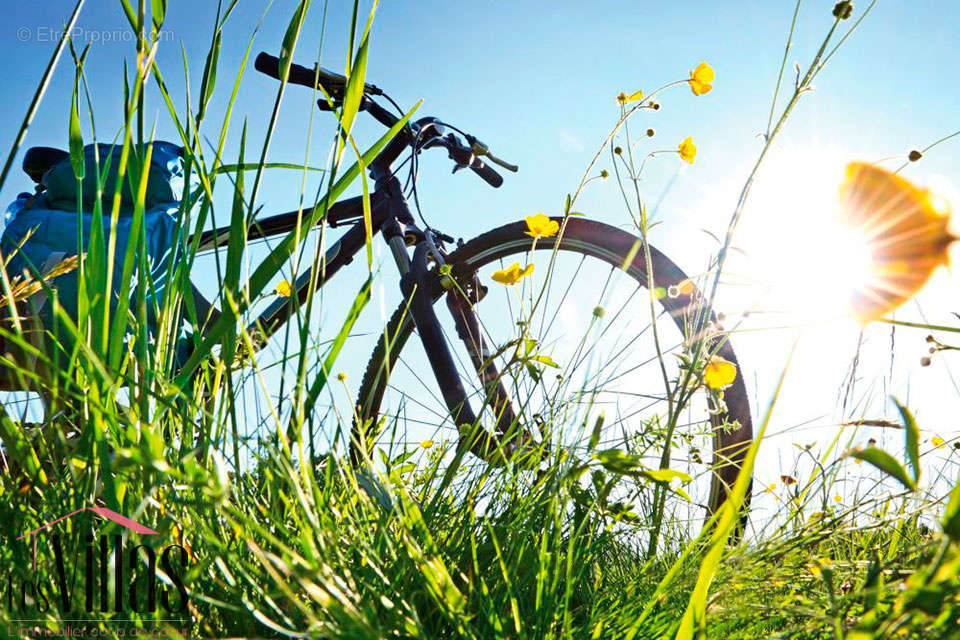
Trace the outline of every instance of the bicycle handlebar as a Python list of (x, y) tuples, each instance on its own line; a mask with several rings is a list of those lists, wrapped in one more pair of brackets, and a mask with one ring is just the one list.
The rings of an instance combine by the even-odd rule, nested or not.
[[(492, 187), (497, 188), (503, 184), (503, 177), (480, 158), (483, 157), (511, 171), (517, 172), (517, 167), (499, 159), (489, 152), (489, 147), (470, 135), (466, 135), (469, 145), (464, 144), (453, 134), (443, 135), (441, 130), (435, 130), (432, 139), (413, 151), (435, 145), (441, 145), (448, 149), (449, 157), (457, 163), (454, 171), (460, 168), (469, 168)], [(318, 66), (311, 68), (291, 63), (287, 72), (287, 82), (311, 88), (321, 88), (336, 102), (342, 101), (348, 80), (345, 76), (330, 71)], [(361, 107), (386, 126), (392, 126), (398, 119), (370, 98), (371, 95), (384, 95), (383, 91), (371, 84), (364, 84), (365, 95)], [(262, 51), (255, 60), (254, 69), (282, 82), (279, 58)], [(418, 120), (418, 126), (423, 126), (436, 121), (432, 118)], [(326, 110), (330, 108), (325, 99), (321, 98), (317, 105)]]
[[(312, 88), (321, 88), (336, 99), (342, 99), (348, 80), (345, 76), (335, 73), (321, 67), (310, 68), (291, 63), (287, 75), (287, 81), (292, 84), (300, 85)], [(254, 66), (256, 70), (269, 76), (282, 81), (280, 74), (280, 59), (265, 52), (261, 52), (256, 58)], [(364, 92), (370, 95), (383, 95), (382, 90), (371, 84), (365, 84)]]

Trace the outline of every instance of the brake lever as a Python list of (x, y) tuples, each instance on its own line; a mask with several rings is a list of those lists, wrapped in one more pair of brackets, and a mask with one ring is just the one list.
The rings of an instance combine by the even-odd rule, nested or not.
[(476, 156), (488, 158), (492, 162), (512, 172), (516, 173), (519, 167), (503, 160), (497, 157), (491, 153), (488, 145), (471, 135), (467, 134), (466, 137), (467, 141), (471, 146), (472, 151)]
[(511, 164), (497, 157), (490, 153), (484, 155), (492, 162), (514, 173), (518, 172), (519, 166)]

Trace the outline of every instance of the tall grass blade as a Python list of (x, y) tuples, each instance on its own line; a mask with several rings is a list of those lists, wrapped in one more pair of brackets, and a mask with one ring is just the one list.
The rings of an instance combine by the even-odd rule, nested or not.
[(896, 398), (892, 399), (901, 415), (904, 424), (905, 436), (905, 448), (907, 456), (907, 460), (910, 466), (914, 487), (919, 483), (921, 472), (920, 453), (919, 446), (920, 436), (919, 429), (913, 416), (909, 409), (900, 403)]
[[(303, 405), (303, 417), (309, 417), (314, 409), (316, 402), (325, 386), (331, 371), (359, 316), (370, 300), (371, 294), (372, 278), (368, 277), (355, 297), (340, 330), (331, 344), (322, 364), (308, 390)], [(290, 439), (299, 439), (300, 435), (298, 430)], [(299, 418), (298, 422), (302, 424), (303, 418)]]
[(912, 491), (917, 488), (916, 482), (912, 476), (908, 474), (905, 468), (889, 453), (875, 446), (871, 446), (859, 450), (855, 449), (847, 452), (845, 455), (849, 457), (867, 462), (885, 474), (897, 480), (907, 489)]
[[(4, 184), (17, 152), (23, 142), (29, 127), (48, 87), (54, 71), (66, 44), (69, 39), (65, 37), (57, 39), (57, 44), (50, 58), (32, 99), (6, 159), (3, 168), (0, 172), (0, 189)], [(70, 17), (64, 26), (63, 33), (71, 33), (80, 14), (81, 9), (84, 4), (84, 0), (78, 0)]]

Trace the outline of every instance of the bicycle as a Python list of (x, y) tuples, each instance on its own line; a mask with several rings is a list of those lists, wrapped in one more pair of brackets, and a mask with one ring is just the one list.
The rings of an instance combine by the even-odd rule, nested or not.
[[(725, 412), (690, 403), (688, 422), (663, 426), (655, 408), (666, 396), (642, 391), (642, 383), (667, 381), (671, 357), (716, 318), (704, 311), (682, 270), (660, 251), (650, 247), (655, 285), (670, 293), (658, 296), (659, 314), (643, 323), (648, 275), (638, 238), (616, 227), (581, 217), (556, 217), (558, 234), (534, 238), (523, 221), (509, 223), (464, 243), (425, 224), (418, 227), (408, 198), (415, 195), (417, 156), (430, 148), (445, 149), (456, 170), (469, 169), (495, 189), (504, 179), (490, 164), (515, 172), (518, 168), (496, 157), (481, 140), (435, 117), (425, 117), (404, 126), (367, 167), (373, 187), (368, 196), (372, 236), (382, 235), (398, 268), (403, 302), (390, 318), (363, 374), (350, 440), (351, 456), (357, 461), (378, 447), (392, 457), (391, 446), (431, 446), (441, 433), (450, 433), (459, 453), (485, 465), (509, 464), (522, 451), (562, 444), (575, 452), (611, 448), (621, 444), (656, 452), (656, 457), (704, 469), (697, 477), (704, 488), (709, 477), (709, 497), (697, 503), (713, 513), (734, 483), (752, 436), (750, 408), (742, 375), (721, 394)], [(363, 200), (360, 195), (331, 204), (319, 224), (348, 230), (322, 255), (323, 267), (312, 279), (310, 267), (294, 279), (292, 298), (304, 303), (312, 282), (319, 290), (367, 246)], [(326, 91), (335, 107), (342, 104), (347, 78), (323, 69), (292, 64), (286, 82)], [(249, 325), (261, 346), (289, 320), (297, 307), (288, 298), (277, 298)], [(291, 232), (302, 220), (299, 211), (258, 218), (249, 230), (249, 242)], [(493, 271), (506, 271), (508, 257), (532, 264), (534, 275), (547, 274), (539, 290), (529, 276), (508, 287), (491, 281)], [(388, 128), (400, 120), (374, 99), (381, 96), (400, 109), (378, 86), (366, 84), (360, 109)], [(663, 428), (673, 431), (702, 429), (697, 436), (676, 433), (686, 459), (661, 453)], [(202, 232), (198, 252), (228, 245), (229, 226)], [(280, 59), (260, 52), (255, 69), (280, 81)], [(640, 339), (670, 329), (673, 335), (669, 348), (641, 346)], [(397, 162), (407, 151), (411, 174), (406, 189), (397, 176)], [(730, 362), (738, 362), (729, 340), (717, 341), (716, 352)], [(579, 432), (551, 434), (556, 425), (569, 425), (574, 418), (582, 422)], [(694, 439), (708, 441), (714, 457), (707, 463)], [(411, 335), (418, 334), (423, 352), (411, 354)], [(582, 336), (573, 337), (579, 319), (588, 325)], [(328, 111), (332, 105), (322, 96), (317, 106)], [(613, 421), (593, 412), (615, 411)], [(583, 445), (584, 429), (591, 431), (590, 445)], [(32, 174), (43, 175), (36, 156)], [(625, 312), (633, 300), (639, 313)], [(436, 387), (423, 379), (430, 370)], [(582, 297), (593, 289), (590, 303)]]

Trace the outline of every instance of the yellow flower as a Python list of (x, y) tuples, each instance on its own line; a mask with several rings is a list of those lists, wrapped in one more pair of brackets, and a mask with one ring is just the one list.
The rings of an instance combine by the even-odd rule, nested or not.
[(530, 264), (522, 268), (518, 263), (514, 263), (505, 270), (496, 270), (492, 275), (492, 279), (496, 282), (507, 285), (514, 285), (524, 277), (530, 274), (534, 271), (534, 265)]
[(834, 497), (834, 501), (838, 503), (841, 503), (842, 501), (842, 497), (838, 495), (835, 495)]
[(693, 142), (691, 137), (688, 137), (682, 141), (678, 147), (678, 151), (682, 160), (690, 164), (693, 164), (697, 151), (697, 147)]
[(292, 287), (290, 283), (286, 280), (282, 280), (277, 284), (276, 291), (277, 294), (283, 297), (290, 297), (292, 293)]
[(766, 493), (770, 493), (774, 491), (776, 488), (776, 483), (771, 483), (765, 490)]
[(943, 447), (945, 442), (942, 438), (938, 436), (934, 436), (933, 438), (932, 436), (931, 443), (932, 443), (934, 447), (939, 448)]
[(737, 369), (736, 365), (719, 356), (714, 355), (705, 367), (703, 376), (704, 382), (709, 389), (719, 390), (723, 389), (733, 383), (737, 375)]
[(337, 377), (338, 381), (343, 382), (346, 380), (346, 374), (343, 372), (337, 373)]
[(421, 442), (420, 446), (425, 449), (429, 449), (433, 447), (434, 443), (434, 441), (428, 439)]
[(556, 234), (559, 229), (559, 223), (542, 213), (539, 213), (525, 218), (526, 225), (528, 230), (526, 234), (534, 238), (550, 237)]
[(854, 162), (847, 166), (846, 181), (840, 191), (843, 220), (852, 231), (865, 239), (870, 259), (871, 279), (852, 295), (853, 314), (863, 323), (881, 318), (910, 298), (925, 284), (935, 268), (948, 262), (947, 248), (956, 238), (947, 230), (950, 215), (947, 207), (935, 205), (929, 192), (886, 170), (866, 163)]
[(714, 81), (715, 73), (712, 67), (705, 62), (700, 62), (696, 68), (690, 71), (690, 78), (688, 81), (694, 94), (698, 96), (705, 94), (712, 90), (712, 84)]
[(618, 104), (623, 105), (633, 102), (638, 101), (643, 99), (643, 91), (638, 91), (628, 96), (624, 92), (618, 93), (617, 100)]

